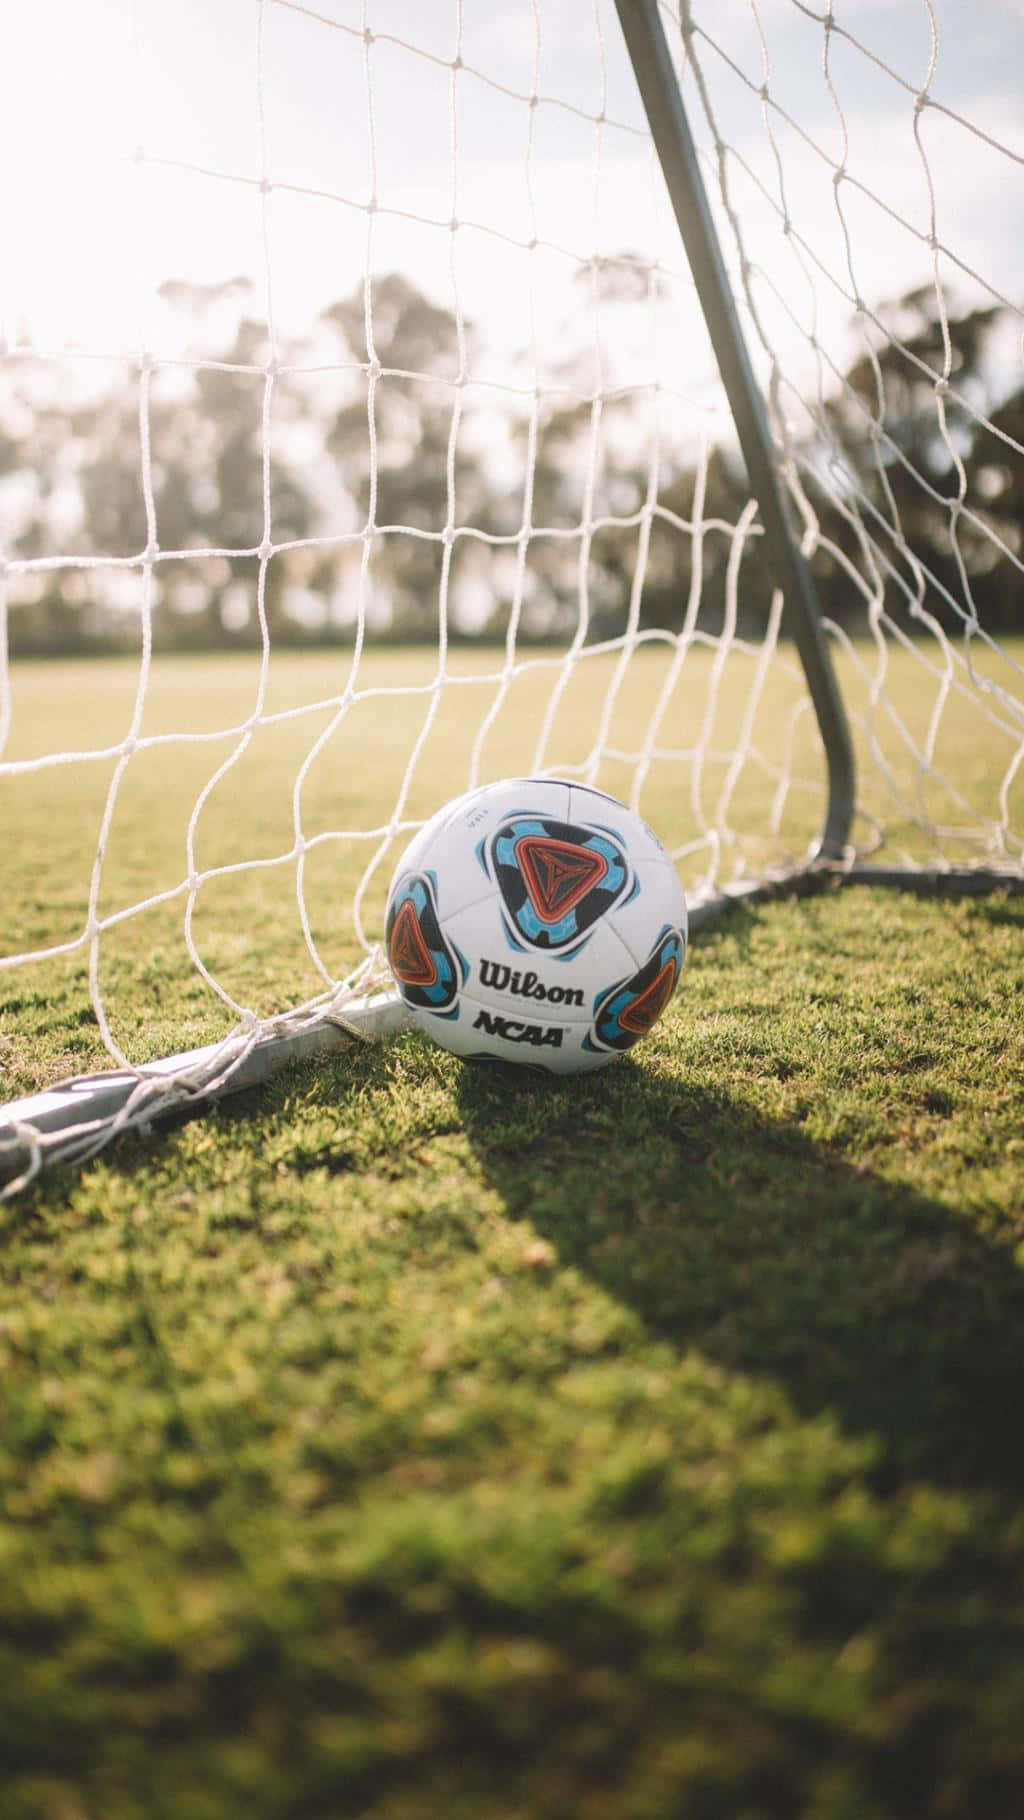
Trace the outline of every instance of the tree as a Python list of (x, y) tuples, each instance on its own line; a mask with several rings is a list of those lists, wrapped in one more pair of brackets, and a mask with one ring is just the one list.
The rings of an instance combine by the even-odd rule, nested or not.
[[(373, 446), (369, 418), (370, 381), (364, 370), (327, 428), (326, 449), (337, 465), (353, 507), (353, 529), (369, 523), (372, 502), (374, 525), (382, 528), (373, 557), (378, 624), (387, 624), (392, 634), (415, 638), (433, 635), (437, 617), (443, 546), (436, 539), (449, 520), (448, 458), (459, 365), (459, 333), (455, 315), (427, 299), (408, 278), (395, 272), (376, 281), (373, 290), (373, 349), (367, 349), (362, 285), (324, 312), (324, 320), (337, 336), (348, 358), (365, 366), (375, 356), (383, 370), (373, 387)], [(479, 460), (464, 438), (458, 449), (455, 490), (456, 523), (479, 523), (486, 493), (485, 478)], [(432, 539), (388, 534), (387, 529), (398, 525), (435, 534)], [(472, 345), (471, 329), (463, 329), (467, 347)]]
[[(1019, 388), (990, 415), (992, 430), (979, 428), (966, 461), (970, 495), (983, 522), (1021, 564), (1024, 559), (1024, 390)], [(969, 525), (972, 591), (981, 621), (992, 631), (1024, 631), (1024, 579), (1019, 568), (1004, 558), (996, 545)]]
[[(147, 383), (133, 365), (118, 368), (103, 387), (69, 400), (52, 385), (56, 369), (46, 363), (25, 364), (17, 389), (0, 406), (0, 426), (8, 469), (21, 483), (22, 502), (9, 548), (34, 557), (71, 549), (84, 556), (138, 558), (148, 540), (141, 406), (145, 411), (156, 540), (161, 551), (195, 552), (185, 560), (159, 564), (155, 638), (159, 644), (218, 645), (230, 637), (221, 612), (227, 586), (242, 577), (253, 603), (257, 563), (203, 555), (215, 549), (257, 550), (264, 535), (263, 474), (264, 327), (239, 313), (240, 280), (217, 287), (164, 286), (168, 302), (206, 315), (219, 310), (230, 338), (215, 354), (190, 365), (156, 366)], [(57, 570), (37, 598), (15, 603), (13, 621), (15, 650), (66, 650), (137, 642), (138, 587), (130, 572)], [(288, 425), (291, 406), (287, 384), (278, 381), (271, 481), (271, 532), (275, 543), (308, 537), (314, 529), (314, 506), (289, 446)], [(272, 634), (284, 643), (304, 635), (288, 611), (293, 558), (282, 552), (268, 566), (265, 599)], [(253, 610), (247, 627), (232, 636), (252, 643), (258, 634)]]
[[(863, 528), (917, 599), (924, 573), (926, 610), (952, 631), (970, 609), (959, 567), (962, 559), (980, 614), (991, 626), (1021, 623), (1001, 567), (996, 578), (992, 540), (967, 516), (950, 512), (962, 489), (954, 452), (963, 465), (968, 487), (963, 502), (976, 517), (991, 523), (991, 486), (985, 480), (993, 438), (978, 425), (978, 415), (992, 408), (993, 381), (986, 375), (986, 360), (1003, 312), (995, 305), (949, 316), (950, 372), (940, 411), (935, 388), (945, 368), (944, 340), (933, 288), (927, 285), (876, 311), (886, 333), (872, 332), (872, 349), (854, 362), (827, 407), (827, 426), (840, 457), (838, 487), (845, 514), (826, 493), (817, 492), (824, 532), (854, 561), (859, 555), (858, 526)], [(842, 620), (855, 616), (858, 605), (840, 568), (823, 550), (815, 562), (828, 613)], [(1004, 451), (998, 484), (1010, 539), (1020, 535), (1009, 522), (1021, 506), (1010, 479), (1011, 455)], [(890, 586), (886, 600), (891, 613), (909, 613), (906, 594)], [(997, 409), (996, 418), (1013, 409), (1011, 401)]]

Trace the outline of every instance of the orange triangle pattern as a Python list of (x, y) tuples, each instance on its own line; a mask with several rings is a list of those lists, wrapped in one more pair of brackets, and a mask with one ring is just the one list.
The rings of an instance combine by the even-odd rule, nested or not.
[(607, 875), (608, 863), (604, 856), (590, 849), (548, 837), (525, 835), (516, 843), (516, 856), (531, 903), (541, 922), (557, 922), (579, 903)]
[(398, 980), (409, 986), (425, 987), (434, 984), (437, 978), (437, 969), (423, 938), (413, 902), (407, 898), (396, 914), (388, 946), (388, 956), (391, 968)]
[(673, 956), (664, 965), (649, 986), (620, 1016), (620, 1022), (623, 1027), (638, 1036), (645, 1035), (659, 1018), (672, 996), (678, 971), (677, 959)]

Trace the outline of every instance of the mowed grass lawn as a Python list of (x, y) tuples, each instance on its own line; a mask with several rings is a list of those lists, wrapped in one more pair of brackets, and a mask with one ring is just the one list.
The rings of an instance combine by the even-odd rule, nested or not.
[[(1024, 900), (929, 902), (854, 890), (733, 915), (692, 947), (681, 992), (652, 1040), (606, 1072), (571, 1083), (464, 1068), (413, 1033), (276, 1080), (193, 1122), (119, 1144), (79, 1173), (53, 1173), (0, 1211), (0, 1808), (3, 1820), (936, 1820), (1015, 1820), (1024, 1807)], [(48, 943), (80, 927), (109, 763), (87, 784), (54, 773), (4, 780), (6, 947)], [(182, 897), (105, 937), (100, 984), (132, 1053), (154, 1053), (215, 1032), (208, 991), (180, 965)], [(215, 883), (196, 941), (237, 998), (261, 1007), (318, 981), (296, 936), (294, 864)], [(177, 883), (194, 795), (223, 752), (143, 752), (129, 769), (102, 887), (110, 908)], [(5, 1094), (100, 1059), (81, 950), (0, 977)], [(132, 666), (15, 669), (13, 755), (100, 742), (101, 705), (122, 735), (130, 715)], [(312, 741), (293, 721), (230, 772), (198, 864), (229, 864), (247, 837), (268, 857), (289, 841), (294, 770)], [(377, 706), (362, 751), (310, 776), (309, 826), (369, 827), (395, 800), (386, 718)], [(356, 952), (346, 897), (367, 849), (321, 846), (310, 859), (313, 932), (332, 968)], [(151, 702), (222, 726), (225, 698), (184, 665)], [(439, 797), (458, 786), (467, 711), (457, 710), (431, 764)], [(959, 781), (1001, 772), (1006, 752), (971, 736)], [(426, 772), (408, 813), (429, 812)]]

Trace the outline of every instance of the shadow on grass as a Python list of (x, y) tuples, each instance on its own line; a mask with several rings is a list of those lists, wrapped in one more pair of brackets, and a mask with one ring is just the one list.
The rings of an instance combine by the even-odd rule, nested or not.
[(798, 1125), (766, 1122), (747, 1106), (696, 1085), (672, 1083), (628, 1062), (562, 1089), (500, 1069), (465, 1069), (460, 1089), (461, 1111), (476, 1155), (512, 1217), (527, 1217), (559, 1254), (679, 1349), (695, 1348), (729, 1368), (776, 1377), (805, 1417), (832, 1408), (848, 1434), (874, 1433), (881, 1448), (875, 1478), (881, 1489), (917, 1472), (943, 1484), (1006, 1491), (1024, 1489), (1024, 1454), (1010, 1440), (1015, 1412), (1024, 1407), (1024, 1279), (1007, 1248), (977, 1234), (966, 1215), (850, 1165), (810, 1140)]
[[(799, 1123), (765, 1119), (749, 1102), (690, 1080), (671, 1080), (629, 1058), (605, 1071), (562, 1084), (509, 1067), (459, 1069), (458, 1117), (481, 1168), (511, 1218), (526, 1218), (554, 1246), (561, 1264), (575, 1267), (680, 1352), (693, 1347), (729, 1369), (775, 1377), (804, 1417), (832, 1409), (848, 1434), (873, 1434), (880, 1446), (874, 1481), (883, 1489), (918, 1473), (942, 1485), (1024, 1492), (1024, 1452), (1012, 1439), (1024, 1401), (1024, 1277), (1007, 1246), (980, 1232), (968, 1212), (854, 1166), (810, 1137)], [(188, 1110), (141, 1137), (128, 1135), (103, 1155), (108, 1168), (130, 1175), (195, 1115)], [(345, 1091), (389, 1072), (387, 1052), (371, 1047), (341, 1059)], [(220, 1122), (259, 1120), (269, 1088), (247, 1089), (209, 1113)], [(989, 899), (970, 905), (970, 918), (1024, 928), (1024, 901)], [(308, 1166), (336, 1176), (359, 1165), (333, 1144), (308, 1158)], [(41, 1200), (61, 1203), (68, 1176), (57, 1170), (33, 1191)], [(334, 1105), (338, 1084), (328, 1069), (306, 1099)], [(751, 935), (751, 919), (736, 915), (728, 932), (743, 947)], [(808, 940), (825, 942), (811, 904), (807, 908)], [(31, 1195), (10, 1209), (12, 1231), (33, 1204)], [(304, 1161), (294, 1154), (286, 1166), (301, 1173)]]

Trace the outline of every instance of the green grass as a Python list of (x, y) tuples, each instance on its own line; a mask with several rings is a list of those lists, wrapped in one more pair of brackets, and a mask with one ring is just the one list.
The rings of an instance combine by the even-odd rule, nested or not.
[[(259, 699), (260, 655), (167, 659), (154, 665), (139, 732), (142, 739), (188, 730), (193, 738), (136, 750), (120, 777), (99, 881), (97, 913), (114, 917), (160, 893), (173, 894), (106, 929), (99, 947), (98, 984), (115, 1039), (138, 1061), (223, 1035), (234, 1019), (202, 983), (183, 942), (189, 824), (200, 795), (213, 782), (194, 827), (196, 868), (203, 875), (191, 925), (199, 954), (236, 1003), (269, 1016), (323, 989), (296, 911), (295, 785), (308, 759), (298, 807), (306, 851), (302, 886), (312, 935), (325, 968), (338, 978), (362, 957), (351, 901), (365, 868), (377, 860), (364, 903), (364, 929), (379, 936), (388, 878), (406, 837), (382, 841), (414, 743), (430, 712), (435, 653), (367, 651), (357, 677), (360, 697), (321, 747), (351, 673), (351, 653), (274, 653), (269, 666), (263, 720), (242, 737)], [(0, 823), (5, 839), (0, 955), (65, 946), (67, 952), (14, 974), (0, 970), (0, 1060), (8, 1098), (106, 1060), (90, 1001), (85, 933), (91, 871), (120, 746), (130, 727), (139, 667), (126, 658), (73, 664), (23, 663), (11, 670), (12, 726), (5, 760), (26, 761), (55, 750), (109, 752), (109, 757), (0, 776)], [(639, 806), (672, 850), (692, 849), (681, 863), (688, 888), (702, 879), (715, 857), (706, 830), (717, 821), (724, 791), (731, 838), (718, 857), (721, 876), (730, 877), (741, 848), (752, 871), (803, 858), (824, 817), (823, 768), (810, 713), (795, 712), (803, 694), (791, 652), (779, 653), (758, 696), (754, 655), (736, 650), (719, 678), (713, 652), (691, 648), (667, 708)], [(865, 645), (839, 661), (843, 690), (858, 721), (862, 839), (879, 816), (891, 831), (885, 857), (935, 861), (936, 847), (909, 818), (913, 810), (948, 829), (941, 850), (953, 865), (980, 855), (966, 831), (994, 818), (999, 789), (1020, 743), (997, 724), (998, 698), (950, 692), (934, 728), (939, 652), (925, 643), (916, 658)], [(551, 766), (583, 764), (596, 746), (604, 703), (611, 703), (597, 785), (625, 798), (666, 673), (665, 647), (635, 652), (623, 681), (611, 655), (583, 658), (558, 701), (543, 759)], [(423, 819), (465, 786), (476, 730), (496, 698), (496, 684), (471, 680), (483, 669), (500, 674), (503, 652), (460, 649), (450, 654), (450, 677), (410, 780), (404, 820)], [(480, 781), (530, 772), (561, 664), (557, 652), (521, 652), (537, 666), (512, 683), (480, 754)], [(1007, 787), (1006, 809), (1013, 828), (1024, 826), (1023, 765)], [(950, 779), (958, 801), (912, 761), (932, 734), (936, 770)], [(869, 684), (884, 659), (885, 695), (900, 719), (870, 705)], [(791, 774), (776, 834), (767, 833), (781, 769)], [(1021, 675), (989, 663), (985, 679), (1021, 693)], [(731, 755), (748, 721), (749, 751), (740, 772), (731, 771)], [(1010, 655), (1024, 670), (1024, 639), (1009, 642)], [(889, 783), (872, 761), (872, 749), (883, 754)], [(217, 870), (257, 860), (248, 871)]]
[[(854, 890), (735, 915), (693, 949), (679, 996), (653, 1039), (608, 1072), (564, 1084), (463, 1067), (413, 1034), (280, 1079), (195, 1122), (124, 1141), (80, 1173), (54, 1173), (0, 1213), (0, 1807), (3, 1820), (767, 1820), (1013, 1820), (1024, 1808), (1024, 1194), (1024, 905), (1016, 899), (931, 904)], [(3, 1023), (12, 1082), (94, 1057), (82, 953), (12, 977)], [(204, 1029), (203, 1003), (179, 990), (168, 932), (166, 952), (125, 952), (126, 1020), (157, 1047), (175, 1019)], [(39, 842), (5, 908), (16, 927), (54, 925), (75, 896)], [(284, 914), (253, 925), (238, 967), (284, 984)], [(159, 864), (191, 779), (166, 774), (167, 820), (138, 815)], [(71, 851), (75, 818), (53, 814)]]

